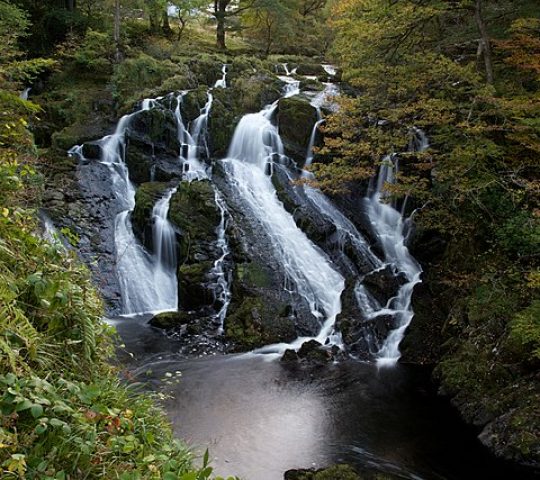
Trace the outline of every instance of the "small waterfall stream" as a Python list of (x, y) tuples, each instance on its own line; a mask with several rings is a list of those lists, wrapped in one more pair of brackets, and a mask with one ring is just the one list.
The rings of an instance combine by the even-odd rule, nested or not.
[[(395, 155), (389, 155), (383, 161), (376, 176), (373, 180), (368, 195), (364, 200), (368, 217), (384, 254), (384, 259), (386, 263), (392, 266), (396, 273), (402, 273), (405, 277), (406, 281), (399, 289), (395, 297), (391, 298), (386, 305), (378, 309), (363, 287), (358, 285), (355, 293), (357, 298), (371, 312), (367, 315), (370, 320), (383, 315), (391, 315), (394, 319), (394, 326), (383, 343), (376, 355), (378, 364), (382, 366), (391, 366), (396, 364), (400, 357), (399, 346), (414, 315), (411, 303), (414, 286), (420, 282), (422, 270), (420, 266), (410, 253), (406, 245), (406, 233), (407, 223), (403, 216), (403, 211), (398, 211), (395, 205), (388, 203), (389, 196), (385, 189), (387, 184), (394, 184), (396, 180), (396, 173), (399, 167), (399, 158)], [(415, 128), (412, 142), (409, 150), (422, 152), (428, 148), (429, 144), (425, 135), (421, 130)]]
[(227, 86), (226, 79), (228, 70), (227, 69), (227, 64), (224, 64), (222, 68), (222, 77), (215, 82), (214, 87), (215, 88), (227, 88)]

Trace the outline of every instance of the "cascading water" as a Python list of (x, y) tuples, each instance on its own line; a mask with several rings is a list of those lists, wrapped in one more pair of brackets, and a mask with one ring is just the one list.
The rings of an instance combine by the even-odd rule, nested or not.
[(222, 77), (215, 82), (214, 87), (215, 88), (227, 88), (226, 78), (227, 74), (227, 64), (222, 65)]
[[(406, 222), (399, 211), (387, 202), (388, 194), (385, 189), (386, 184), (392, 184), (396, 182), (395, 174), (398, 164), (398, 156), (392, 155), (386, 157), (379, 168), (378, 174), (371, 186), (369, 194), (364, 200), (368, 217), (383, 252), (385, 262), (393, 267), (397, 273), (405, 275), (406, 281), (399, 289), (396, 296), (390, 299), (383, 308), (375, 309), (375, 305), (362, 286), (357, 286), (356, 293), (357, 299), (368, 313), (367, 318), (371, 320), (377, 317), (390, 315), (394, 318), (395, 326), (390, 332), (376, 355), (378, 364), (391, 366), (396, 364), (400, 357), (399, 345), (414, 315), (411, 303), (414, 286), (421, 281), (421, 268), (417, 261), (413, 258), (405, 244), (405, 236)], [(416, 139), (412, 144), (415, 150), (422, 151), (429, 147), (427, 139), (422, 131), (422, 135), (415, 134)]]
[[(307, 301), (314, 316), (321, 320), (321, 328), (316, 340), (322, 343), (341, 344), (341, 336), (334, 332), (334, 325), (337, 314), (341, 311), (341, 294), (344, 288), (344, 279), (332, 266), (324, 254), (314, 246), (304, 233), (298, 228), (293, 218), (285, 209), (277, 197), (275, 189), (270, 178), (266, 173), (267, 167), (276, 157), (281, 158), (284, 152), (282, 143), (276, 127), (270, 120), (277, 107), (277, 102), (258, 113), (245, 115), (237, 126), (224, 164), (229, 180), (271, 240), (275, 250), (275, 255), (282, 263), (287, 276), (301, 296)], [(283, 353), (288, 347), (297, 349), (309, 338), (299, 338), (291, 344), (284, 344), (271, 345), (258, 350), (257, 353)], [(291, 95), (291, 89), (286, 89), (286, 96)]]
[(230, 277), (225, 268), (225, 259), (230, 253), (230, 251), (226, 236), (226, 227), (227, 209), (224, 201), (217, 189), (215, 187), (215, 202), (220, 212), (221, 219), (217, 229), (217, 241), (216, 245), (221, 251), (221, 256), (215, 262), (209, 276), (215, 280), (214, 287), (214, 297), (221, 306), (219, 310), (216, 314), (216, 319), (219, 324), (218, 330), (218, 334), (222, 334), (224, 329), (224, 323), (232, 296), (230, 288)]
[[(137, 240), (133, 232), (130, 217), (132, 211), (135, 206), (135, 189), (129, 178), (129, 172), (124, 160), (126, 145), (125, 135), (132, 119), (136, 115), (155, 106), (155, 100), (143, 100), (140, 110), (121, 118), (114, 133), (104, 138), (100, 141), (102, 152), (101, 162), (109, 167), (111, 174), (111, 181), (113, 190), (122, 210), (115, 218), (116, 269), (121, 292), (123, 308), (122, 313), (128, 315), (152, 312), (178, 310), (177, 282), (175, 269), (167, 268), (159, 261), (152, 257)], [(73, 152), (81, 155), (81, 151)]]
[(153, 232), (153, 238), (154, 252), (157, 264), (164, 269), (171, 269), (175, 270), (177, 265), (177, 249), (176, 234), (174, 229), (167, 218), (170, 207), (170, 202), (172, 197), (176, 192), (178, 188), (173, 188), (168, 190), (165, 194), (155, 205), (152, 212)]
[(206, 156), (210, 156), (207, 143), (207, 132), (208, 118), (213, 100), (213, 96), (209, 90), (207, 103), (201, 110), (200, 115), (192, 122), (191, 131), (187, 129), (181, 114), (181, 107), (183, 99), (187, 92), (180, 93), (176, 98), (176, 106), (174, 113), (176, 119), (178, 132), (178, 138), (181, 146), (180, 157), (183, 163), (184, 177), (187, 181), (200, 180), (208, 178), (208, 174), (206, 166), (200, 160), (200, 150), (204, 149)]
[(33, 90), (29, 87), (27, 87), (20, 93), (19, 97), (23, 100), (28, 100), (30, 91)]

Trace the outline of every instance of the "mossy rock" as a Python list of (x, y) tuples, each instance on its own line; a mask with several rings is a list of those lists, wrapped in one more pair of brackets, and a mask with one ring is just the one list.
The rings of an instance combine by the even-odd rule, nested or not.
[(150, 182), (153, 162), (153, 154), (151, 146), (144, 143), (140, 143), (135, 141), (131, 141), (126, 151), (125, 158), (125, 162), (128, 168), (130, 180), (138, 185), (146, 182)]
[(225, 62), (225, 57), (221, 55), (200, 54), (188, 61), (188, 66), (193, 75), (195, 76), (199, 85), (203, 85), (207, 87), (212, 87), (218, 79), (220, 79), (222, 75), (222, 67)]
[(282, 82), (276, 77), (272, 75), (263, 73), (252, 76), (248, 78), (239, 78), (234, 82), (232, 86), (238, 93), (238, 108), (242, 113), (258, 112), (267, 105), (272, 103), (280, 98), (282, 94)]
[(279, 132), (285, 147), (289, 154), (295, 158), (300, 160), (305, 159), (306, 153), (313, 128), (318, 119), (316, 110), (308, 101), (296, 96), (288, 98), (282, 98), (278, 104), (278, 116)]
[(181, 110), (182, 118), (186, 126), (200, 116), (201, 109), (204, 107), (208, 99), (207, 87), (200, 87), (196, 89), (188, 92), (182, 97), (181, 106)]
[(270, 288), (272, 284), (272, 281), (265, 269), (255, 262), (251, 262), (249, 263), (243, 263), (236, 265), (235, 276), (244, 286), (260, 288)]
[(225, 321), (225, 336), (234, 343), (236, 350), (244, 351), (270, 344), (282, 342), (289, 342), (295, 339), (297, 335), (292, 320), (285, 315), (289, 310), (286, 304), (269, 304), (264, 302), (262, 298), (253, 296), (243, 296), (240, 304), (231, 304), (230, 312)]
[(206, 284), (207, 276), (213, 265), (213, 261), (203, 261), (193, 264), (184, 264), (180, 266), (178, 270), (179, 286), (179, 296), (183, 309), (196, 309), (206, 305), (211, 305), (213, 302), (213, 296), (211, 291), (207, 288)]
[(181, 232), (179, 259), (180, 263), (193, 263), (197, 261), (197, 255), (208, 255), (207, 247), (216, 241), (216, 228), (221, 218), (214, 197), (214, 191), (209, 180), (191, 182), (181, 182), (176, 193), (172, 196), (169, 212), (169, 219)]
[[(284, 479), (287, 480), (363, 480), (364, 477), (361, 477), (351, 466), (344, 464), (339, 465), (335, 465), (319, 470), (290, 470), (285, 473)], [(380, 477), (381, 480), (385, 477)]]
[(178, 137), (176, 120), (173, 113), (168, 109), (154, 108), (152, 109), (143, 111), (134, 116), (130, 124), (128, 132), (128, 141), (131, 139), (136, 139), (140, 142), (146, 142), (152, 149), (153, 153), (166, 153), (178, 155), (180, 148)]
[(168, 186), (166, 183), (148, 182), (140, 185), (136, 192), (135, 199), (135, 207), (132, 213), (131, 218), (134, 233), (139, 239), (149, 250), (153, 250), (152, 212), (156, 203), (163, 195)]
[(210, 149), (212, 157), (217, 158), (222, 158), (226, 156), (228, 148), (234, 134), (234, 132), (241, 115), (235, 103), (235, 93), (234, 89), (216, 89), (214, 92), (214, 99), (211, 111), (209, 116), (208, 127), (210, 143)]
[(313, 76), (327, 78), (328, 74), (321, 64), (307, 63), (302, 63), (298, 65), (296, 73), (303, 76)]
[(180, 311), (178, 312), (165, 312), (158, 314), (152, 318), (149, 322), (149, 324), (155, 327), (165, 329), (167, 330), (176, 328), (181, 325), (187, 324), (190, 319), (189, 315), (185, 312)]

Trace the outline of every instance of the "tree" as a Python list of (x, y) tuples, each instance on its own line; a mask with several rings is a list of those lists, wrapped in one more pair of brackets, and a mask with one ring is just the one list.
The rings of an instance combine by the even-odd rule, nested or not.
[(274, 45), (278, 44), (282, 46), (288, 42), (288, 39), (294, 35), (294, 29), (299, 19), (297, 17), (297, 5), (295, 0), (259, 0), (256, 9), (248, 10), (243, 17), (248, 37), (260, 46), (266, 56), (270, 54)]
[(238, 3), (235, 3), (231, 0), (214, 0), (213, 7), (209, 12), (216, 20), (216, 42), (219, 49), (226, 50), (226, 21), (230, 18), (237, 17), (246, 11), (257, 6), (258, 4), (258, 0), (243, 0)]
[(178, 0), (169, 2), (170, 6), (174, 8), (175, 12), (172, 16), (178, 18), (179, 25), (178, 40), (180, 40), (187, 24), (201, 12), (209, 3), (205, 0)]

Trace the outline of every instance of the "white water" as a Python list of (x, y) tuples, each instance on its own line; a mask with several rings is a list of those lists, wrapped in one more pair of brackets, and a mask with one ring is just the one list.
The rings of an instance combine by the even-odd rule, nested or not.
[[(421, 281), (421, 268), (417, 261), (413, 258), (405, 244), (405, 237), (406, 222), (399, 211), (387, 202), (388, 196), (385, 186), (396, 182), (395, 174), (398, 164), (397, 156), (393, 155), (385, 158), (380, 166), (378, 174), (369, 194), (364, 200), (368, 217), (384, 254), (385, 262), (393, 266), (397, 272), (405, 274), (406, 281), (399, 289), (396, 296), (389, 300), (388, 304), (382, 308), (368, 313), (367, 318), (372, 319), (382, 315), (390, 315), (394, 318), (396, 327), (390, 332), (376, 356), (378, 365), (383, 366), (394, 366), (400, 357), (399, 345), (404, 337), (405, 331), (414, 316), (411, 303), (414, 286)], [(417, 130), (411, 148), (422, 151), (429, 147), (425, 134), (419, 135)], [(363, 300), (362, 295), (363, 291), (357, 287), (356, 294), (359, 301)], [(366, 301), (363, 306), (368, 312), (373, 309), (373, 304), (369, 305)]]
[(226, 78), (227, 74), (227, 64), (222, 65), (222, 77), (215, 82), (214, 87), (215, 88), (227, 88)]
[(210, 111), (213, 99), (211, 92), (208, 92), (208, 99), (198, 118), (194, 120), (191, 126), (191, 131), (187, 129), (181, 114), (181, 106), (183, 98), (187, 92), (182, 92), (177, 97), (177, 101), (174, 113), (176, 119), (178, 131), (178, 137), (180, 144), (180, 158), (183, 163), (184, 179), (189, 181), (200, 180), (208, 178), (208, 174), (206, 166), (199, 160), (200, 156), (200, 149), (204, 148), (208, 157), (208, 150), (206, 137), (207, 131), (208, 116)]
[(337, 72), (335, 66), (334, 66), (330, 64), (322, 64), (322, 66), (328, 75), (333, 76), (335, 76)]
[[(285, 209), (277, 197), (275, 189), (266, 171), (275, 156), (283, 156), (283, 146), (276, 127), (271, 123), (271, 118), (277, 106), (277, 102), (258, 113), (245, 115), (236, 128), (228, 153), (228, 157), (224, 162), (229, 180), (270, 239), (273, 245), (275, 257), (281, 261), (287, 276), (298, 293), (307, 301), (313, 315), (320, 320), (321, 329), (315, 339), (324, 344), (337, 344), (341, 346), (341, 336), (333, 331), (336, 317), (341, 310), (341, 294), (344, 289), (344, 279), (332, 266), (326, 257), (307, 237), (297, 226), (293, 218)], [(310, 339), (301, 337), (290, 344), (282, 343), (261, 348), (254, 353), (272, 353), (281, 354), (288, 348), (298, 349), (306, 341)], [(286, 96), (292, 92), (287, 90)]]
[(149, 254), (137, 240), (133, 232), (130, 216), (135, 204), (135, 189), (129, 178), (129, 171), (124, 161), (125, 149), (125, 134), (133, 117), (141, 111), (147, 110), (155, 106), (155, 100), (144, 100), (140, 110), (121, 118), (114, 133), (101, 140), (102, 154), (101, 162), (109, 167), (111, 173), (112, 187), (123, 209), (115, 218), (116, 269), (122, 297), (122, 313), (128, 315), (178, 310), (177, 281), (175, 269), (167, 268)]
[(227, 209), (224, 201), (217, 189), (215, 189), (215, 202), (220, 211), (221, 219), (217, 229), (217, 241), (216, 245), (221, 251), (221, 256), (215, 262), (210, 274), (210, 278), (215, 278), (215, 284), (214, 292), (215, 298), (222, 305), (216, 315), (216, 319), (219, 323), (218, 334), (222, 334), (224, 329), (224, 323), (232, 296), (230, 288), (230, 279), (228, 273), (226, 272), (224, 263), (226, 258), (230, 253), (230, 251), (226, 236), (226, 225)]
[(30, 91), (33, 90), (29, 87), (27, 87), (20, 93), (19, 97), (23, 100), (28, 100)]
[(153, 244), (156, 263), (165, 269), (171, 269), (175, 270), (177, 265), (177, 249), (176, 234), (172, 225), (168, 220), (168, 214), (170, 207), (170, 202), (172, 197), (176, 192), (178, 188), (170, 188), (165, 194), (155, 205), (152, 212), (153, 232)]

